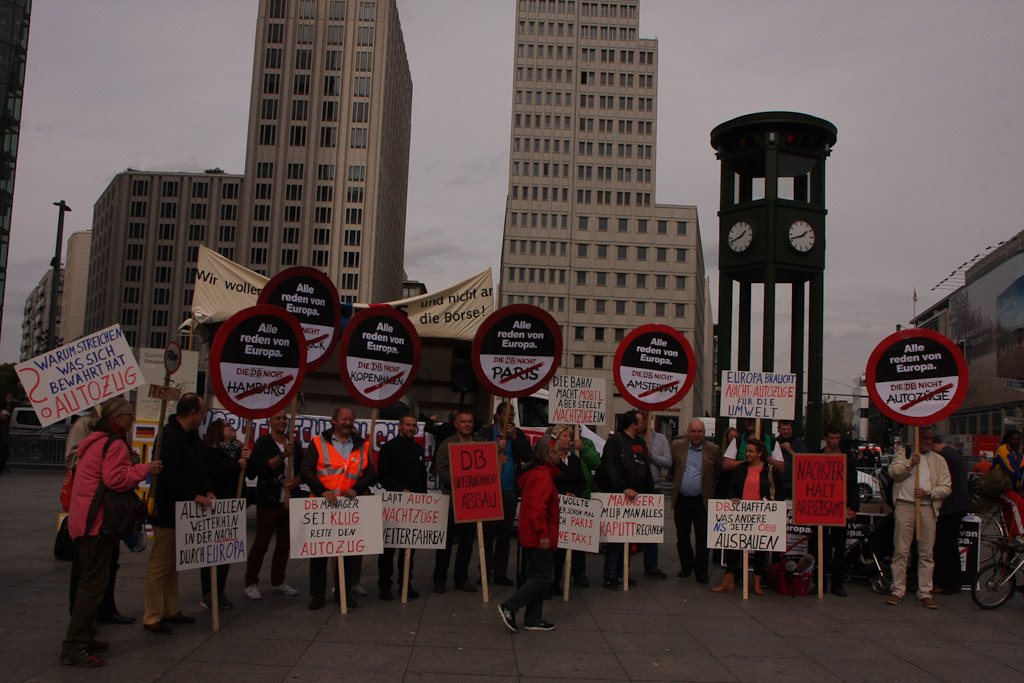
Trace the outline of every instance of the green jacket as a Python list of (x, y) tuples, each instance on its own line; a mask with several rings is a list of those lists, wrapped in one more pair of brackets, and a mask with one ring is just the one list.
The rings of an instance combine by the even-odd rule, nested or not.
[(586, 488), (583, 497), (589, 499), (592, 492), (592, 482), (593, 472), (597, 470), (600, 465), (601, 459), (601, 454), (597, 451), (593, 442), (589, 439), (580, 437), (584, 445), (578, 454), (580, 457), (583, 471), (586, 482)]

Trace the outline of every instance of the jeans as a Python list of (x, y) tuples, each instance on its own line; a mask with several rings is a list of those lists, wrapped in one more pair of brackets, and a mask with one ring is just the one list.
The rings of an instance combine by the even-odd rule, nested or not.
[[(622, 578), (624, 573), (624, 562), (623, 557), (624, 547), (630, 544), (616, 543), (606, 543), (605, 550), (604, 581), (610, 581)], [(651, 570), (658, 567), (658, 544), (651, 543), (647, 544), (639, 544), (644, 550), (644, 570)]]
[(526, 581), (522, 587), (505, 602), (503, 606), (514, 613), (525, 606), (524, 625), (530, 626), (539, 625), (542, 621), (542, 612), (544, 600), (544, 594), (551, 588), (553, 579), (553, 551), (549, 549), (531, 548), (524, 547), (522, 550), (525, 556), (525, 573)]

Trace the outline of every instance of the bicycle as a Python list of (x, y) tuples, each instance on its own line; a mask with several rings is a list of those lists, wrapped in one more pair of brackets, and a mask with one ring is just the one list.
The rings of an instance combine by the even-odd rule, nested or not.
[(999, 560), (982, 568), (979, 572), (971, 588), (972, 599), (981, 609), (994, 609), (1006, 603), (1012, 596), (1016, 589), (1016, 576), (1024, 565), (1024, 541), (1019, 537), (1005, 539), (993, 544), (999, 553)]

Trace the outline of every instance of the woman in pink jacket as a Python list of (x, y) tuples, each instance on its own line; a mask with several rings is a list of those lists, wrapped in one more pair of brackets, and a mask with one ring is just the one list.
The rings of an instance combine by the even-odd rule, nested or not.
[(130, 403), (121, 398), (113, 398), (101, 405), (99, 417), (91, 425), (94, 431), (78, 445), (78, 461), (69, 510), (68, 526), (69, 534), (78, 546), (82, 572), (69, 625), (60, 658), (62, 664), (92, 668), (102, 666), (104, 661), (95, 654), (105, 651), (109, 644), (95, 639), (95, 619), (105, 591), (113, 550), (120, 538), (101, 535), (103, 512), (101, 503), (92, 520), (88, 520), (90, 508), (100, 486), (119, 492), (131, 490), (152, 473), (158, 473), (162, 467), (159, 461), (133, 466), (127, 436), (135, 419)]

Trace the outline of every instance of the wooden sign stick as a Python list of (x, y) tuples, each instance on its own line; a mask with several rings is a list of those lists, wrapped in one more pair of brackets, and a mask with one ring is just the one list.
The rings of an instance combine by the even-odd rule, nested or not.
[(749, 580), (748, 574), (749, 562), (748, 552), (745, 550), (741, 550), (742, 556), (743, 591), (743, 600), (748, 600), (749, 596), (749, 588), (748, 584)]
[(483, 522), (477, 521), (477, 532), (480, 560), (480, 568), (483, 602), (488, 604), (489, 600), (488, 580), (485, 554), (484, 537), (483, 526)]
[[(251, 418), (249, 422), (245, 444), (252, 444), (254, 436), (255, 423), (255, 419)], [(245, 477), (245, 471), (243, 468), (239, 474), (236, 490), (236, 498), (241, 498)], [(251, 445), (249, 447), (251, 450)]]
[[(914, 482), (915, 494), (914, 498), (915, 508), (915, 540), (919, 545), (921, 538), (921, 513), (920, 498), (916, 496), (916, 491), (920, 486), (920, 465), (914, 467)], [(921, 453), (919, 435), (920, 431), (919, 426), (915, 425), (914, 432), (915, 449), (920, 456)]]
[(569, 592), (571, 568), (572, 549), (567, 549), (566, 552), (565, 564), (563, 572), (563, 601), (568, 603), (569, 597)]
[(411, 560), (411, 554), (412, 550), (409, 548), (404, 548), (402, 590), (402, 594), (401, 601), (404, 605), (408, 600), (409, 577)]
[[(297, 392), (291, 403), (291, 411), (288, 434), (291, 440), (289, 445), (294, 444), (298, 436), (295, 430), (295, 425), (297, 406)], [(286, 483), (292, 481), (295, 475), (294, 468), (294, 461), (295, 455), (294, 452), (289, 460), (286, 475)], [(290, 507), (291, 489), (285, 486), (285, 498), (284, 505), (286, 509)]]
[(818, 529), (818, 598), (823, 600), (824, 596), (824, 544), (823, 537), (824, 527), (819, 524)]
[(207, 568), (209, 572), (211, 583), (211, 596), (212, 630), (215, 632), (219, 631), (219, 605), (217, 573), (217, 566), (215, 565)]
[(337, 590), (339, 591), (340, 601), (340, 608), (341, 614), (346, 615), (348, 612), (347, 597), (347, 593), (345, 589), (345, 570), (343, 561), (344, 557), (342, 556), (337, 556), (338, 576), (338, 585)]
[[(166, 399), (161, 399), (159, 419), (154, 444), (152, 461), (156, 461), (160, 459), (160, 451), (162, 431), (166, 417), (166, 409), (167, 403)], [(150, 487), (147, 496), (147, 506), (149, 515), (153, 515), (155, 507), (155, 492), (158, 478), (158, 474), (154, 473), (151, 477)], [(164, 380), (164, 386), (168, 386), (170, 379), (170, 374), (165, 371)]]

